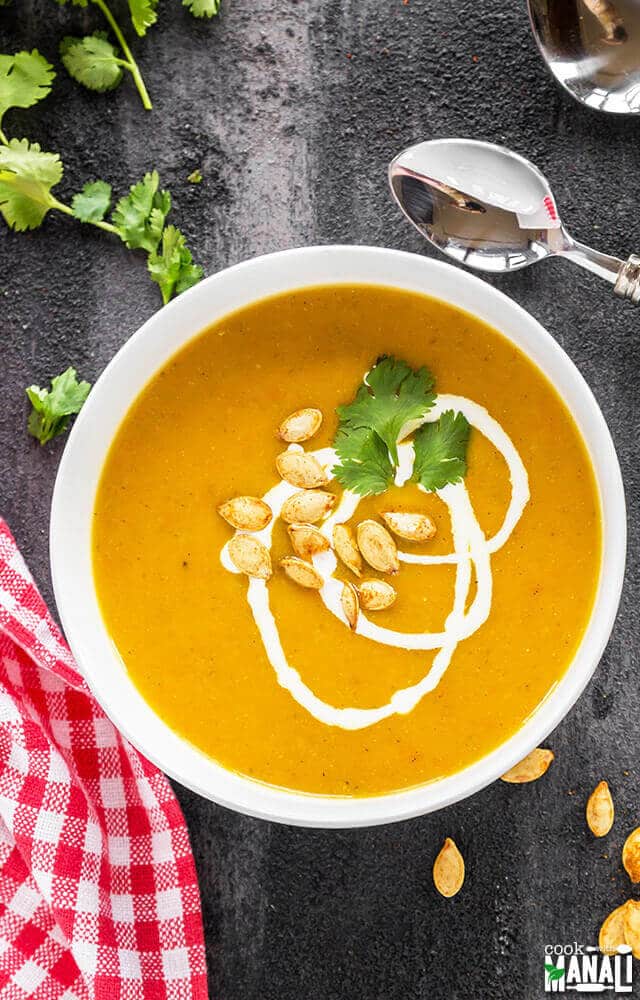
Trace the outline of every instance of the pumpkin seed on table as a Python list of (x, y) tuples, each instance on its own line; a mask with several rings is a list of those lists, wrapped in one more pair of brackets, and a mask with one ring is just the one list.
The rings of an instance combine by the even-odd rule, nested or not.
[(228, 550), (231, 560), (237, 569), (249, 576), (266, 580), (272, 576), (272, 569), (270, 553), (266, 546), (259, 539), (247, 534), (237, 534), (228, 542)]
[(357, 545), (355, 539), (352, 529), (346, 524), (342, 523), (334, 525), (332, 537), (334, 550), (340, 559), (354, 575), (359, 577), (362, 573), (363, 563), (362, 557)]
[(604, 921), (600, 929), (598, 942), (600, 950), (603, 954), (614, 954), (620, 945), (626, 944), (625, 919), (625, 909), (627, 904), (623, 904), (612, 911)]
[(235, 529), (247, 531), (258, 531), (264, 529), (270, 522), (273, 516), (270, 508), (263, 499), (251, 496), (240, 496), (231, 499), (217, 506), (217, 512)]
[(422, 542), (429, 540), (436, 535), (436, 527), (432, 519), (427, 514), (388, 511), (381, 515), (387, 526), (394, 534), (409, 541)]
[(294, 486), (303, 489), (311, 489), (327, 485), (329, 480), (325, 470), (314, 456), (298, 451), (286, 451), (277, 456), (276, 461), (277, 470), (282, 479)]
[(640, 901), (629, 899), (623, 908), (625, 943), (631, 946), (633, 955), (636, 959), (640, 958)]
[(554, 759), (554, 755), (551, 750), (543, 748), (536, 748), (522, 760), (501, 776), (501, 780), (508, 783), (528, 783), (536, 780), (545, 774)]
[(590, 831), (597, 837), (602, 837), (609, 833), (614, 821), (614, 804), (607, 781), (600, 781), (589, 797), (586, 807), (586, 818)]
[(288, 527), (288, 533), (292, 543), (293, 548), (297, 555), (304, 559), (308, 559), (315, 555), (328, 550), (329, 548), (329, 543), (326, 537), (317, 528), (310, 524), (293, 524)]
[(623, 865), (630, 879), (634, 883), (640, 882), (640, 826), (629, 834), (623, 846), (622, 853), (622, 857)]
[(299, 585), (305, 588), (319, 590), (325, 584), (322, 576), (315, 568), (312, 564), (296, 556), (288, 556), (280, 559), (280, 565), (289, 578)]
[(392, 585), (386, 581), (373, 579), (361, 582), (357, 587), (361, 606), (363, 610), (372, 611), (384, 610), (392, 606), (396, 599), (396, 592)]
[(344, 583), (341, 595), (341, 602), (342, 608), (350, 628), (354, 631), (357, 625), (359, 611), (359, 603), (357, 591), (351, 583)]
[(434, 884), (439, 893), (446, 898), (451, 898), (461, 889), (465, 876), (465, 867), (464, 860), (454, 841), (450, 838), (446, 838), (444, 844), (435, 860), (433, 868), (433, 876)]
[(280, 439), (289, 443), (300, 443), (308, 440), (316, 434), (320, 427), (323, 419), (322, 412), (316, 408), (305, 408), (296, 411), (288, 416), (280, 425), (278, 432)]
[(287, 523), (304, 523), (315, 524), (332, 511), (337, 499), (334, 494), (320, 490), (303, 490), (294, 494), (285, 501), (281, 509), (280, 517)]
[(367, 563), (375, 569), (382, 573), (393, 574), (397, 573), (400, 567), (397, 548), (396, 544), (387, 530), (378, 522), (371, 520), (366, 520), (357, 525), (357, 543), (361, 553)]

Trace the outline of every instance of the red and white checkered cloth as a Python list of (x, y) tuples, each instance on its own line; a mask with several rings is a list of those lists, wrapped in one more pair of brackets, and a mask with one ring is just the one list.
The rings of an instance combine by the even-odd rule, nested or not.
[(92, 698), (61, 635), (35, 587), (5, 523), (0, 518), (0, 1000), (205, 1000), (207, 995), (203, 929), (196, 873), (185, 821), (167, 779), (125, 741)]

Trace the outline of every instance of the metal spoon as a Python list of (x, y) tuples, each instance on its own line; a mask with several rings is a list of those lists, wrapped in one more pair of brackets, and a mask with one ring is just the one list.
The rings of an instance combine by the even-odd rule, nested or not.
[(448, 139), (423, 142), (404, 150), (389, 165), (389, 180), (392, 192), (402, 211), (425, 238), (450, 257), (477, 270), (494, 273), (516, 270), (551, 255), (564, 257), (613, 283), (616, 294), (636, 304), (640, 303), (640, 257), (631, 255), (627, 261), (595, 251), (573, 239), (561, 223), (553, 195), (546, 179), (529, 161), (501, 146), (467, 139)]
[(613, 113), (640, 113), (640, 5), (637, 0), (528, 0), (532, 29), (543, 57), (558, 82), (574, 97), (589, 107)]

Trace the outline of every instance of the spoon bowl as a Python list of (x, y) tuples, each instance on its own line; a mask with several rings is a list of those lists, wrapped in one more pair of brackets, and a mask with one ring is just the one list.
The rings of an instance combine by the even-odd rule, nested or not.
[(558, 82), (576, 99), (590, 108), (617, 114), (640, 114), (640, 5), (637, 0), (528, 0), (532, 29), (543, 58)]
[(552, 255), (565, 257), (612, 283), (617, 294), (636, 303), (640, 300), (640, 258), (632, 257), (625, 261), (589, 248), (571, 237), (562, 224), (552, 191), (544, 175), (525, 158), (501, 146), (467, 139), (446, 139), (423, 142), (410, 147), (394, 158), (389, 167), (389, 181), (393, 196), (405, 215), (426, 239), (451, 258), (477, 270), (496, 274), (520, 269)]

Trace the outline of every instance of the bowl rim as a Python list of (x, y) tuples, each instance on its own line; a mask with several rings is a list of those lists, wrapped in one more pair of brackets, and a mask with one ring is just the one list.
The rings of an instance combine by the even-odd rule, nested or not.
[[(53, 587), (63, 629), (85, 680), (106, 714), (133, 745), (169, 776), (204, 797), (246, 814), (287, 824), (330, 828), (369, 826), (406, 819), (441, 808), (470, 795), (494, 781), (545, 739), (572, 707), (596, 669), (613, 628), (622, 589), (626, 555), (626, 510), (621, 472), (610, 432), (591, 390), (570, 358), (538, 321), (505, 294), (467, 271), (420, 255), (379, 247), (333, 245), (304, 247), (254, 257), (212, 275), (149, 318), (120, 348), (99, 377), (69, 436), (57, 474), (51, 506), (50, 550)], [(142, 697), (128, 675), (102, 620), (91, 570), (91, 525), (96, 486), (112, 438), (131, 403), (165, 361), (211, 324), (243, 305), (283, 291), (326, 284), (365, 284), (370, 283), (411, 290), (451, 303), (492, 325), (539, 366), (564, 401), (579, 428), (592, 462), (600, 497), (602, 520), (602, 556), (599, 582), (590, 621), (572, 661), (560, 680), (519, 730), (484, 757), (452, 775), (407, 789), (371, 797), (347, 798), (299, 792), (268, 785), (224, 768), (169, 728)]]

